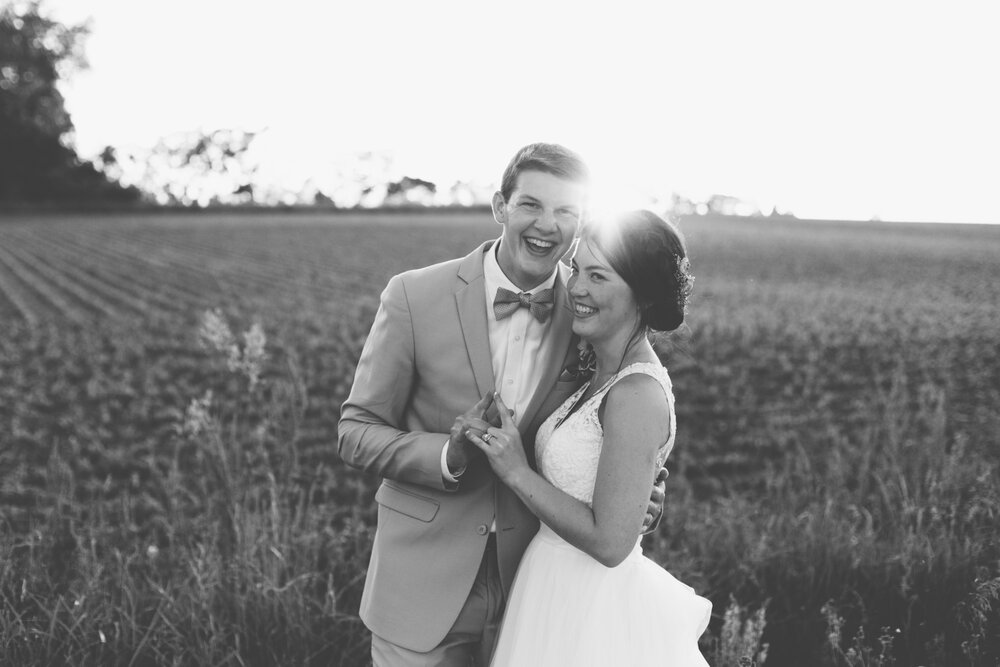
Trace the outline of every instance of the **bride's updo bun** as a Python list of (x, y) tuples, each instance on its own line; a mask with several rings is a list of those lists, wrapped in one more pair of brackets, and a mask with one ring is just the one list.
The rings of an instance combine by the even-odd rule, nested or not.
[(694, 278), (691, 274), (685, 246), (681, 234), (673, 225), (651, 211), (637, 210), (622, 214), (612, 219), (595, 221), (586, 224), (582, 231), (582, 240), (592, 244), (603, 253), (614, 271), (630, 286), (639, 308), (640, 326), (655, 331), (674, 331), (683, 323)]

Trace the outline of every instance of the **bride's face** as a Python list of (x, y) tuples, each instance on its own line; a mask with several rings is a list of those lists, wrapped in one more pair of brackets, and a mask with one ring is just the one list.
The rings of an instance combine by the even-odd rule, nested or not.
[(614, 337), (618, 332), (627, 334), (634, 329), (638, 315), (637, 306), (632, 291), (626, 282), (613, 270), (603, 254), (592, 244), (582, 239), (572, 261), (573, 272), (568, 284), (574, 312), (573, 332), (593, 343)]

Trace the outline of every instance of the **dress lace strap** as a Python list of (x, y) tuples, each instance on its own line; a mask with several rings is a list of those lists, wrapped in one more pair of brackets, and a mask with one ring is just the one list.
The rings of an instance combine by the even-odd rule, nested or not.
[(635, 362), (622, 369), (599, 389), (592, 398), (605, 395), (617, 382), (623, 378), (636, 373), (641, 373), (652, 377), (657, 380), (663, 389), (672, 411), (674, 399), (672, 389), (672, 383), (665, 367), (658, 363), (654, 362)]

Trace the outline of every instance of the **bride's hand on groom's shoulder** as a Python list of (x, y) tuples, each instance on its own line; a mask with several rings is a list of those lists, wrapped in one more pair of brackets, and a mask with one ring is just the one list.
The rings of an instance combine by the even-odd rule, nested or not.
[(500, 427), (491, 426), (482, 434), (470, 433), (469, 438), (486, 456), (493, 470), (502, 481), (509, 486), (519, 474), (530, 470), (519, 432), (513, 419), (512, 411), (507, 408), (498, 392), (495, 396), (495, 403), (501, 422)]

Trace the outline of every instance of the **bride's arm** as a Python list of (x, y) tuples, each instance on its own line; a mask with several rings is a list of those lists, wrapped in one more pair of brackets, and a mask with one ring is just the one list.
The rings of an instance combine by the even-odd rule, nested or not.
[(598, 466), (592, 508), (556, 488), (528, 466), (518, 433), (500, 400), (497, 405), (504, 420), (502, 427), (488, 430), (494, 437), (485, 441), (472, 437), (486, 454), (497, 475), (515, 492), (532, 512), (565, 540), (609, 567), (617, 566), (633, 549), (646, 513), (657, 451), (668, 435), (670, 416), (663, 392), (656, 380), (642, 374), (633, 374), (619, 380), (607, 394), (603, 420), (604, 442)]

